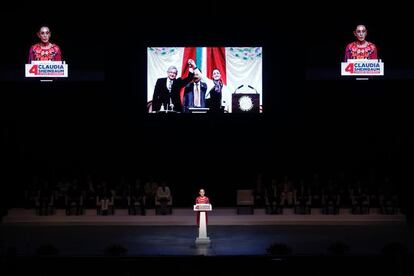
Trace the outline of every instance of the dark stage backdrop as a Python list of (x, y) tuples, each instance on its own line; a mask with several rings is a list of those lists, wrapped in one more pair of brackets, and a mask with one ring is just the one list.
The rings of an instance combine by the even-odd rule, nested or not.
[[(317, 66), (315, 58), (307, 55), (315, 52), (325, 36), (322, 32), (339, 37), (330, 43), (323, 66), (336, 65), (336, 60), (341, 58), (346, 43), (355, 24), (319, 19), (315, 21), (292, 14), (292, 22), (287, 22), (280, 16), (284, 10), (274, 12), (274, 16), (263, 16), (260, 10), (251, 9), (249, 13), (227, 14), (225, 21), (220, 13), (209, 13), (208, 20), (195, 19), (192, 15), (172, 20), (163, 16), (165, 11), (156, 17), (141, 11), (138, 15), (121, 8), (121, 14), (97, 11), (91, 18), (81, 11), (69, 24), (67, 13), (40, 18), (30, 15), (21, 16), (18, 30), (10, 33), (9, 38), (13, 46), (1, 68), (16, 67), (16, 63), (25, 62), (36, 25), (51, 22), (58, 42), (71, 59), (74, 67), (104, 73), (104, 81), (88, 81), (78, 80), (47, 83), (20, 81), (2, 81), (0, 90), (1, 120), (1, 158), (4, 163), (3, 188), (17, 195), (33, 176), (57, 178), (63, 176), (83, 178), (88, 173), (117, 182), (123, 174), (130, 178), (149, 176), (168, 180), (179, 205), (186, 206), (192, 203), (199, 187), (206, 187), (213, 202), (223, 206), (233, 205), (235, 201), (235, 189), (253, 186), (258, 170), (281, 176), (287, 174), (293, 177), (314, 173), (335, 174), (340, 171), (356, 174), (365, 174), (372, 169), (382, 175), (391, 174), (397, 177), (401, 188), (407, 189), (411, 162), (407, 162), (412, 152), (412, 134), (413, 110), (410, 105), (412, 80), (384, 79), (373, 81), (306, 80), (307, 74)], [(146, 46), (161, 45), (181, 46), (184, 41), (188, 45), (257, 45), (263, 47), (263, 81), (264, 113), (205, 116), (181, 116), (177, 114), (146, 114)], [(370, 29), (369, 38), (376, 42), (387, 61), (393, 61), (401, 68), (410, 68), (403, 61), (401, 54), (383, 37), (391, 35), (381, 23), (367, 23)], [(336, 32), (334, 26), (340, 26), (342, 32)], [(12, 197), (8, 203), (15, 204)]]

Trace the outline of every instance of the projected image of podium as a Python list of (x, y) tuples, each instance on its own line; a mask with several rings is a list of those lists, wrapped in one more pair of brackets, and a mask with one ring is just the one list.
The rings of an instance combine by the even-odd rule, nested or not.
[(195, 212), (199, 212), (199, 231), (198, 236), (195, 241), (196, 245), (201, 244), (208, 244), (210, 243), (210, 239), (207, 235), (207, 229), (206, 212), (212, 210), (212, 205), (210, 204), (196, 204), (193, 209)]
[(192, 113), (207, 113), (209, 110), (209, 108), (193, 107), (188, 108), (189, 112)]
[[(260, 113), (260, 95), (257, 91), (256, 89), (249, 85), (245, 86), (246, 85), (240, 85), (235, 91), (232, 95), (232, 112), (235, 113)], [(242, 88), (248, 88), (247, 92), (241, 93), (240, 92)]]

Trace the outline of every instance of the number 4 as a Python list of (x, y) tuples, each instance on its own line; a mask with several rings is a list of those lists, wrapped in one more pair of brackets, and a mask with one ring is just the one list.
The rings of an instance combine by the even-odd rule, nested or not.
[(346, 72), (354, 73), (354, 64), (352, 63), (350, 63), (345, 69)]
[(29, 73), (37, 75), (38, 71), (38, 65), (34, 65), (30, 68)]

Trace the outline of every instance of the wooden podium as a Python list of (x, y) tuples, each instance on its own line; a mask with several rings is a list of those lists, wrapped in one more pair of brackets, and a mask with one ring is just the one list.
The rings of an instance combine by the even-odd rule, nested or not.
[(211, 204), (195, 204), (193, 210), (200, 213), (199, 216), (200, 214), (199, 220), (200, 218), (199, 225), (199, 234), (195, 241), (196, 244), (206, 244), (210, 243), (210, 239), (207, 235), (207, 234), (206, 211), (210, 211), (213, 209), (212, 208)]

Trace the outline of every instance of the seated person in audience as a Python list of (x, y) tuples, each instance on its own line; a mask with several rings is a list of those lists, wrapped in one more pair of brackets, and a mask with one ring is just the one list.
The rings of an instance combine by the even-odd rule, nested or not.
[(304, 214), (310, 214), (311, 210), (311, 198), (310, 189), (306, 189), (304, 184), (304, 180), (300, 180), (300, 185), (299, 189), (295, 189), (294, 194), (294, 203), (295, 201), (294, 211), (295, 213)]
[(83, 204), (83, 197), (81, 192), (74, 180), (74, 182), (67, 193), (66, 200), (66, 212), (67, 216), (72, 214), (72, 209), (75, 208), (75, 214), (79, 216), (82, 212)]
[(137, 206), (139, 206), (140, 211), (141, 215), (145, 215), (146, 214), (145, 203), (146, 200), (145, 195), (145, 190), (144, 185), (141, 185), (141, 183), (139, 179), (137, 179), (135, 185), (131, 188), (129, 196), (128, 201), (129, 214), (136, 214), (137, 210)]
[(277, 184), (277, 180), (272, 178), (271, 183), (266, 183), (265, 188), (265, 195), (266, 201), (268, 205), (268, 213), (273, 214), (278, 214), (282, 209), (280, 203), (280, 198), (278, 195)]
[(167, 186), (165, 181), (162, 181), (160, 186), (157, 189), (156, 195), (156, 199), (155, 199), (161, 206), (161, 212), (162, 214), (166, 214), (168, 209), (168, 203), (169, 203), (171, 199), (171, 195), (170, 188)]
[(97, 198), (97, 215), (108, 215), (110, 211), (113, 215), (114, 211), (114, 205), (113, 207), (114, 199), (112, 193), (105, 188), (99, 194)]
[(97, 195), (93, 180), (90, 177), (87, 181), (87, 187), (85, 193), (85, 199), (86, 203), (85, 204), (87, 208), (93, 208), (95, 204), (95, 199)]
[(48, 215), (53, 213), (54, 207), (54, 192), (49, 185), (47, 181), (44, 181), (42, 187), (39, 192), (39, 196), (36, 204), (38, 209), (37, 211), (39, 215)]
[(398, 212), (399, 206), (399, 202), (397, 193), (394, 191), (392, 187), (386, 187), (386, 189), (380, 196), (380, 210), (382, 214), (386, 214), (390, 215), (397, 214)]

